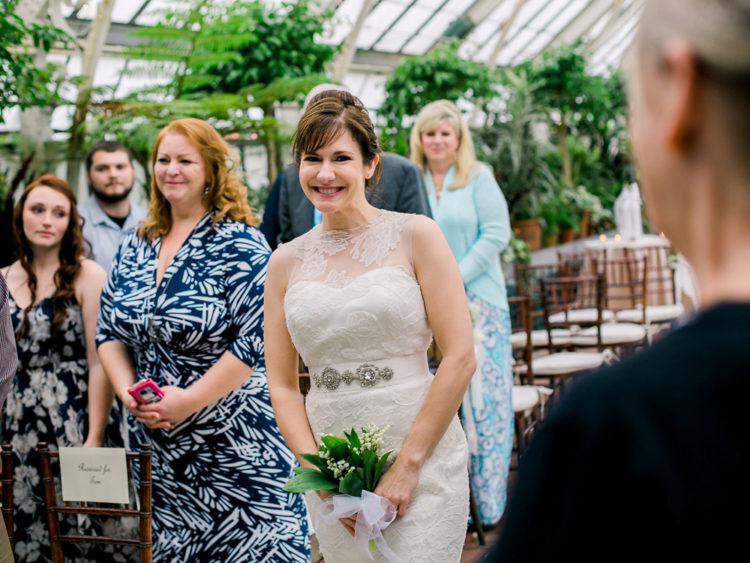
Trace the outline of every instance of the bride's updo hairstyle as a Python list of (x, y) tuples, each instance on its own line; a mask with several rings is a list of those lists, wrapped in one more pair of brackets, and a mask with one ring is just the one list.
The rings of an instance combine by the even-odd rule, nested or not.
[[(325, 90), (311, 99), (299, 122), (294, 139), (293, 148), (295, 163), (299, 165), (302, 154), (314, 153), (332, 142), (345, 131), (349, 132), (359, 147), (365, 163), (371, 164), (380, 151), (375, 130), (367, 110), (359, 99), (350, 93), (342, 90)], [(366, 189), (377, 183), (381, 172), (381, 166), (379, 162), (374, 175), (365, 181)]]
[(731, 160), (744, 167), (744, 171), (750, 175), (750, 159), (746, 158), (749, 145), (747, 135), (750, 130), (750, 0), (646, 0), (638, 33), (634, 44), (637, 69), (636, 76), (638, 80), (648, 80), (649, 75), (663, 71), (663, 55), (665, 47), (671, 42), (678, 41), (688, 45), (692, 51), (707, 97), (707, 103), (716, 108), (712, 113), (719, 122), (720, 129), (731, 139), (728, 145), (734, 152)]

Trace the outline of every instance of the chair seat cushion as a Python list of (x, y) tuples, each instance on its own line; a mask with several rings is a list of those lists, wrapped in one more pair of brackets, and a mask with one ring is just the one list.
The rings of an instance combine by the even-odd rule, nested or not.
[(515, 414), (525, 412), (543, 403), (553, 394), (553, 390), (549, 387), (540, 385), (514, 385), (512, 392), (512, 403)]
[(603, 354), (596, 352), (560, 352), (532, 359), (532, 368), (534, 376), (555, 376), (572, 374), (583, 371), (587, 371), (601, 366), (603, 362)]
[[(602, 344), (606, 346), (640, 342), (646, 338), (647, 332), (643, 326), (638, 324), (622, 322), (623, 323), (602, 323), (601, 328)], [(595, 326), (581, 330), (571, 337), (571, 343), (576, 346), (597, 346), (597, 329)]]
[(512, 403), (514, 412), (523, 412), (535, 407), (540, 403), (540, 395), (535, 386), (529, 385), (525, 385), (521, 386), (517, 385), (512, 388)]
[[(533, 347), (545, 347), (549, 344), (548, 334), (546, 330), (541, 329), (532, 331), (531, 336), (531, 342)], [(552, 330), (552, 334), (553, 342), (557, 345), (565, 345), (569, 343), (570, 333), (568, 329), (557, 328)], [(523, 348), (526, 343), (526, 332), (516, 332), (511, 335), (511, 344), (514, 349)]]
[[(571, 324), (591, 324), (597, 321), (598, 310), (595, 308), (584, 308), (582, 309), (573, 309), (567, 312), (567, 322)], [(550, 323), (555, 324), (564, 324), (566, 321), (565, 312), (559, 312), (549, 316)], [(611, 321), (614, 317), (614, 313), (609, 310), (604, 310), (602, 313), (602, 321)]]
[[(646, 307), (646, 324), (666, 322), (673, 320), (678, 318), (684, 314), (684, 308), (682, 304), (675, 304), (671, 305), (650, 305)], [(626, 322), (633, 322), (638, 323), (642, 322), (643, 316), (642, 308), (619, 310), (616, 315), (616, 320)]]

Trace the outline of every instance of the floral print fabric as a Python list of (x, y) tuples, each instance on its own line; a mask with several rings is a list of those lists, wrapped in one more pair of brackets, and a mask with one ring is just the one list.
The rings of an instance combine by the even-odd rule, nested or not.
[[(16, 560), (20, 562), (50, 561), (47, 522), (36, 447), (41, 442), (47, 442), (54, 451), (61, 447), (81, 446), (86, 437), (88, 404), (87, 400), (88, 370), (83, 323), (80, 306), (74, 302), (68, 303), (58, 341), (50, 334), (52, 311), (50, 298), (46, 298), (29, 310), (30, 329), (28, 336), (17, 340), (18, 368), (3, 411), (2, 441), (12, 443), (16, 455), (14, 475), (14, 526)], [(65, 545), (66, 556), (77, 561), (128, 561), (131, 554), (122, 548)], [(128, 535), (128, 530), (114, 530), (115, 520), (102, 522), (86, 517), (75, 519), (61, 517), (61, 533), (103, 533), (103, 525), (111, 534)], [(122, 446), (117, 419), (112, 416), (105, 437), (106, 445)], [(24, 313), (10, 296), (9, 301), (11, 317), (15, 329), (21, 323)]]
[(470, 475), (473, 493), (482, 523), (488, 525), (496, 523), (504, 513), (507, 497), (507, 482), (513, 438), (514, 421), (512, 403), (512, 392), (513, 380), (510, 335), (510, 319), (508, 311), (487, 303), (470, 292), (466, 292), (470, 306), (477, 312), (473, 316), (475, 335), (481, 335), (475, 345), (477, 368), (467, 392), (471, 399), (471, 412), (466, 412), (466, 400), (460, 412), (469, 436), (470, 452)]

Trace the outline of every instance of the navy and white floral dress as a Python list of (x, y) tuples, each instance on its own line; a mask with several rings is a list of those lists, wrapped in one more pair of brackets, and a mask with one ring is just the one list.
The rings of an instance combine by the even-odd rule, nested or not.
[(243, 385), (215, 403), (191, 415), (172, 430), (150, 430), (128, 415), (131, 448), (144, 441), (152, 443), (155, 458), (153, 464), (154, 556), (156, 561), (246, 562), (309, 561), (309, 547), (306, 515), (303, 496), (282, 491), (282, 486), (291, 475), (295, 459), (283, 441), (274, 419), (266, 380), (263, 350), (263, 289), (269, 249), (259, 230), (224, 218), (215, 223), (207, 213), (178, 251), (158, 287), (154, 286), (161, 238), (149, 243), (132, 232), (123, 240), (103, 292), (97, 334), (97, 344), (112, 340), (121, 341), (131, 349), (138, 378), (150, 377), (160, 386), (190, 387), (228, 350), (255, 371)]
[[(72, 299), (66, 303), (64, 317), (56, 339), (51, 333), (53, 314), (51, 297), (47, 296), (28, 310), (29, 331), (25, 336), (16, 336), (18, 367), (3, 411), (2, 441), (12, 443), (15, 452), (14, 495), (15, 558), (18, 562), (31, 563), (51, 560), (44, 494), (39, 472), (39, 458), (35, 449), (40, 442), (47, 442), (53, 451), (63, 447), (80, 447), (86, 438), (88, 422), (88, 367), (83, 319), (80, 305)], [(62, 534), (86, 534), (137, 537), (137, 523), (114, 519), (62, 516), (60, 523)], [(66, 559), (78, 561), (131, 561), (136, 553), (122, 546), (84, 546), (64, 544)], [(119, 411), (113, 408), (103, 439), (103, 446), (123, 446), (119, 430)], [(24, 318), (24, 312), (9, 293), (9, 309), (14, 329), (18, 329)]]

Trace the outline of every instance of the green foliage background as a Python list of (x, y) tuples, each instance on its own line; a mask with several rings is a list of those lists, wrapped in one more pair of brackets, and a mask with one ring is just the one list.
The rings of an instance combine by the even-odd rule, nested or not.
[(447, 99), (461, 105), (462, 100), (481, 108), (473, 128), (474, 141), (479, 159), (490, 165), (509, 204), (512, 219), (543, 217), (551, 231), (577, 225), (585, 213), (589, 214), (598, 229), (612, 226), (611, 208), (622, 186), (635, 180), (627, 140), (625, 92), (621, 76), (616, 71), (605, 77), (590, 73), (580, 44), (562, 45), (547, 49), (537, 58), (512, 67), (490, 72), (485, 66), (458, 58), (456, 41), (446, 41), (424, 56), (407, 58), (398, 65), (386, 83), (386, 99), (381, 109), (384, 122), (383, 147), (408, 155), (408, 135), (414, 117), (424, 105), (437, 99)]
[(447, 99), (456, 102), (494, 97), (494, 73), (482, 64), (460, 58), (458, 54), (459, 41), (454, 39), (442, 42), (432, 50), (422, 56), (407, 58), (394, 69), (385, 84), (386, 99), (378, 112), (385, 122), (381, 139), (384, 150), (404, 154), (408, 153), (408, 139), (413, 119), (422, 107), (433, 101)]

